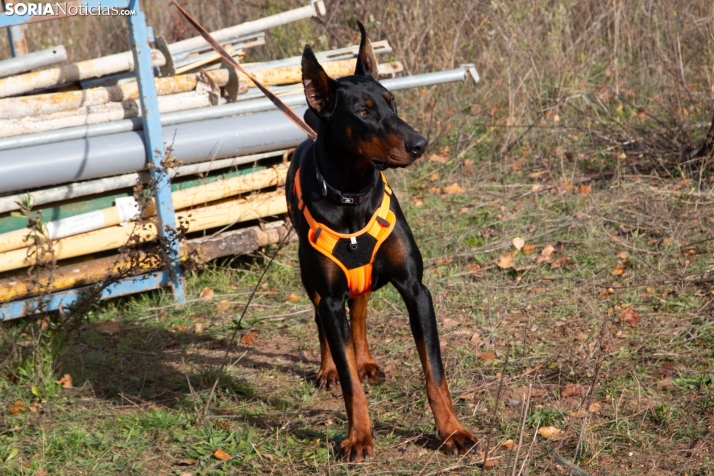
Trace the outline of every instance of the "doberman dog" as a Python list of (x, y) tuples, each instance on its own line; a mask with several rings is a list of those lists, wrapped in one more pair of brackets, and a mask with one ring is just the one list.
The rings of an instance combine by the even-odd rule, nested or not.
[[(425, 376), (428, 399), (434, 415), (438, 435), (447, 453), (464, 454), (475, 448), (477, 440), (462, 425), (455, 414), (444, 371), (432, 298), (422, 281), (423, 261), (411, 231), (397, 201), (382, 174), (382, 169), (407, 167), (425, 152), (427, 141), (398, 116), (395, 97), (377, 81), (377, 62), (363, 26), (360, 22), (361, 41), (354, 75), (333, 80), (323, 70), (308, 44), (302, 55), (302, 79), (308, 104), (305, 119), (317, 132), (317, 141), (306, 140), (294, 151), (287, 179), (286, 192), (290, 217), (299, 237), (299, 257), (302, 283), (314, 305), (321, 350), (321, 364), (317, 377), (319, 385), (329, 389), (335, 385), (341, 386), (348, 418), (348, 435), (339, 448), (343, 460), (359, 462), (374, 455), (373, 432), (361, 380), (382, 381), (386, 376), (371, 354), (368, 346), (365, 321), (370, 293), (391, 282), (406, 303), (411, 328)], [(345, 303), (350, 309), (348, 322)]]

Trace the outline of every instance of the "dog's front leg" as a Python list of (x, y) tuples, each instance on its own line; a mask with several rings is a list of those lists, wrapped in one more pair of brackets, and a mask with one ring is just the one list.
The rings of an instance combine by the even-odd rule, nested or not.
[(403, 283), (394, 282), (406, 305), (409, 316), (411, 328), (425, 376), (428, 399), (435, 419), (438, 435), (442, 441), (446, 452), (464, 454), (476, 446), (476, 441), (473, 435), (460, 424), (454, 410), (442, 362), (437, 328), (432, 299), (429, 291), (418, 279), (411, 279)]
[(345, 440), (340, 444), (340, 455), (344, 460), (358, 462), (362, 461), (366, 457), (374, 457), (374, 447), (371, 422), (369, 417), (367, 400), (359, 378), (355, 353), (350, 325), (347, 319), (344, 299), (324, 297), (319, 302), (319, 316), (338, 374), (345, 403), (348, 420), (348, 434)]

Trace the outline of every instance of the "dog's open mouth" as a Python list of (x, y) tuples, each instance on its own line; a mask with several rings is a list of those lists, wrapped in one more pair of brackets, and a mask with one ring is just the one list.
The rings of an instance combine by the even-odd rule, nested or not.
[(378, 170), (383, 171), (387, 169), (388, 167), (386, 163), (381, 161), (375, 160), (372, 161), (374, 165)]

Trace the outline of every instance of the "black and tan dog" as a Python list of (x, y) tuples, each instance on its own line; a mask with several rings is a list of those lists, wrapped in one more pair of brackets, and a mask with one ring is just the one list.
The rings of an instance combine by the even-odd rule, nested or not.
[[(380, 381), (386, 376), (369, 352), (365, 321), (370, 293), (390, 283), (400, 292), (408, 310), (410, 324), (424, 371), (428, 397), (435, 419), (438, 434), (447, 452), (464, 454), (476, 446), (475, 437), (457, 420), (444, 372), (432, 299), (429, 291), (422, 282), (423, 266), (422, 257), (399, 205), (381, 172), (387, 168), (407, 167), (424, 153), (427, 141), (398, 116), (394, 96), (377, 82), (377, 63), (363, 27), (359, 24), (362, 36), (355, 74), (338, 80), (330, 79), (318, 62), (310, 46), (306, 46), (302, 58), (302, 77), (309, 109), (305, 119), (318, 131), (317, 141), (307, 140), (298, 147), (293, 156), (286, 187), (291, 219), (299, 235), (299, 255), (302, 282), (314, 304), (321, 349), (321, 363), (317, 381), (326, 388), (341, 384), (348, 418), (348, 434), (340, 448), (341, 457), (352, 462), (374, 456), (373, 433), (361, 380)], [(346, 312), (346, 303), (349, 308), (349, 321)]]

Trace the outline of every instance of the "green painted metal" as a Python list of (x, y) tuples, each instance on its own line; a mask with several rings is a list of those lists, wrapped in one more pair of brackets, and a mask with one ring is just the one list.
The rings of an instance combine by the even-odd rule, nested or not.
[[(34, 210), (35, 216), (41, 216), (43, 222), (53, 221), (114, 206), (114, 202), (117, 198), (130, 196), (134, 193), (128, 189), (122, 192), (116, 192), (100, 195), (87, 200), (75, 200)], [(251, 165), (227, 172), (211, 174), (205, 177), (193, 178), (175, 178), (171, 185), (172, 191), (177, 191), (219, 181), (265, 169), (265, 166), (255, 166)], [(29, 222), (27, 218), (16, 213), (0, 215), (0, 234), (25, 228)]]

